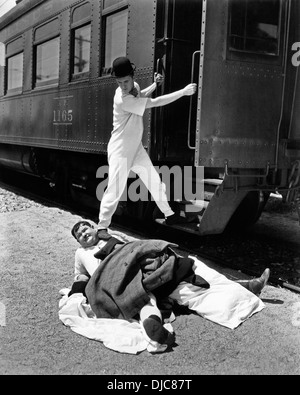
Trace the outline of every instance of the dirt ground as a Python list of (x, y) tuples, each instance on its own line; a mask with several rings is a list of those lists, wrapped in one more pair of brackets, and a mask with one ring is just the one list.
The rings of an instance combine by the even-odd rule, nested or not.
[[(193, 314), (179, 314), (173, 324), (178, 345), (170, 352), (153, 355), (145, 351), (137, 355), (118, 353), (107, 348), (100, 342), (90, 340), (73, 332), (58, 319), (59, 289), (71, 286), (73, 275), (74, 254), (77, 244), (70, 234), (70, 228), (81, 217), (55, 207), (44, 207), (37, 204), (25, 204), (18, 211), (0, 211), (0, 375), (7, 375), (150, 375), (298, 375), (300, 371), (300, 299), (298, 294), (289, 290), (268, 285), (260, 296), (267, 307), (234, 330), (231, 330), (213, 323)], [(229, 269), (224, 271), (230, 278), (248, 278), (240, 273)]]

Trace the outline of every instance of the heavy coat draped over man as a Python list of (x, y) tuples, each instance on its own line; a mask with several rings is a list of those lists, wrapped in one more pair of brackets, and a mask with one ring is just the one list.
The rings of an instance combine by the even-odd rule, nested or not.
[(115, 318), (130, 319), (136, 316), (144, 305), (148, 303), (150, 299), (148, 293), (151, 292), (158, 298), (165, 298), (174, 290), (181, 281), (185, 281), (207, 288), (210, 286), (205, 280), (198, 276), (193, 272), (193, 260), (189, 258), (183, 258), (177, 255), (173, 249), (176, 245), (166, 241), (152, 239), (154, 240), (140, 240), (127, 243), (114, 250), (103, 260), (92, 276), (87, 285), (85, 290), (90, 306), (98, 318)]

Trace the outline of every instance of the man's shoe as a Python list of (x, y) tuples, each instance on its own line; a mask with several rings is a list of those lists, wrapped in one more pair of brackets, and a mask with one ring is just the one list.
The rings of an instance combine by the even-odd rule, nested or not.
[(259, 295), (266, 284), (270, 276), (270, 269), (268, 268), (266, 268), (260, 277), (261, 278), (256, 278), (249, 281), (249, 287), (250, 291), (257, 295)]
[(196, 219), (195, 217), (191, 218), (183, 217), (178, 214), (179, 213), (174, 213), (173, 215), (166, 217), (165, 221), (166, 225), (167, 225), (186, 224), (194, 222), (199, 222), (198, 220), (198, 216)]
[(162, 345), (172, 346), (175, 342), (175, 334), (168, 331), (163, 325), (160, 318), (156, 315), (152, 315), (150, 316), (144, 320), (142, 324), (148, 337), (152, 340), (157, 342)]
[(107, 229), (98, 229), (97, 234), (99, 238), (100, 239), (105, 241), (110, 239), (112, 236), (108, 233)]

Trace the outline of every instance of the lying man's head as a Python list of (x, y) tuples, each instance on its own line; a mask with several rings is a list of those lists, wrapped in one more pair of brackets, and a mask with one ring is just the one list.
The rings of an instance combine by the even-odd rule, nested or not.
[(73, 236), (79, 243), (83, 248), (90, 247), (97, 244), (99, 240), (99, 238), (97, 234), (97, 231), (92, 224), (87, 221), (78, 221), (73, 227), (71, 231), (71, 233)]

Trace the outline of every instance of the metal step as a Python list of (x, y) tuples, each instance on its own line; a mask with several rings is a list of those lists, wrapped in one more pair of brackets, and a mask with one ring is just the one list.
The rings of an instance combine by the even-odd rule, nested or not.
[(194, 234), (199, 235), (199, 223), (190, 223), (184, 224), (168, 225), (166, 224), (165, 219), (163, 219), (159, 218), (154, 221), (160, 225), (165, 226), (169, 228), (173, 228), (175, 229), (182, 230), (182, 231)]
[(204, 189), (205, 193), (212, 193), (214, 194), (216, 188), (222, 184), (223, 180), (221, 179), (205, 179), (203, 180), (204, 184)]
[[(219, 179), (205, 179), (200, 182), (204, 184), (204, 192), (203, 201), (202, 199), (194, 200), (176, 200), (182, 212), (186, 213), (187, 214), (192, 213), (197, 214), (201, 216), (208, 205), (211, 199), (213, 198), (216, 187), (217, 187), (222, 184), (223, 180)], [(207, 186), (212, 187), (207, 190)]]
[(191, 213), (199, 215), (201, 215), (203, 212), (207, 207), (209, 203), (209, 201), (205, 200), (186, 200), (182, 201), (176, 201), (180, 209), (183, 213)]
[(208, 185), (212, 185), (217, 186), (221, 185), (223, 181), (223, 179), (205, 179), (203, 180), (204, 184)]
[[(204, 184), (204, 199), (192, 200), (175, 200), (178, 205), (179, 209), (179, 214), (187, 218), (198, 217), (199, 222), (193, 222), (184, 224), (168, 225), (165, 223), (165, 219), (159, 218), (155, 220), (158, 224), (172, 228), (195, 234), (199, 234), (199, 230), (201, 219), (211, 200), (213, 198), (215, 189), (222, 184), (223, 180), (221, 179), (205, 179), (200, 182)], [(195, 183), (197, 181), (193, 180), (191, 181)]]

